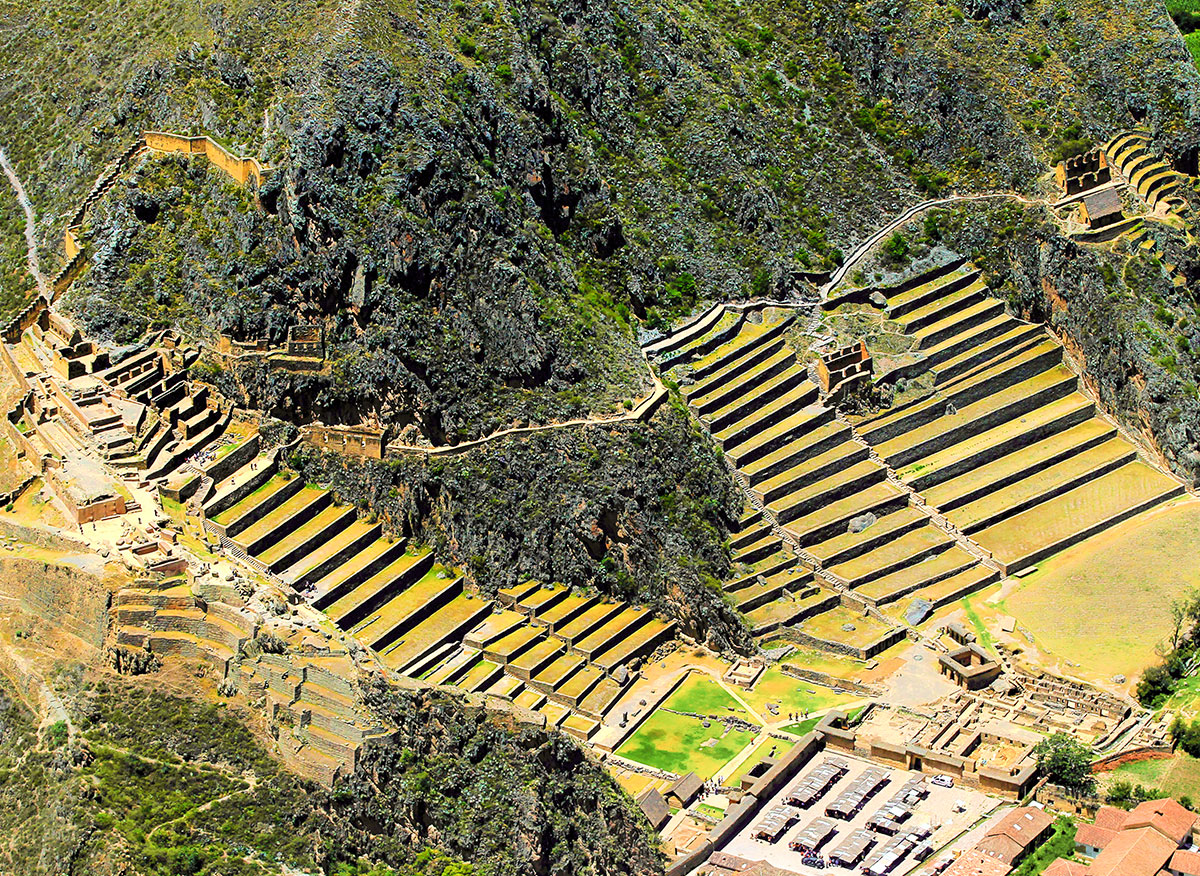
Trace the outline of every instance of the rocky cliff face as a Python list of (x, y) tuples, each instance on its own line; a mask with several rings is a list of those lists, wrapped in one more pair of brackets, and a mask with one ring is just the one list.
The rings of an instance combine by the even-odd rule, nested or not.
[(401, 854), (415, 844), (432, 844), (474, 862), (480, 874), (509, 874), (595, 876), (620, 873), (641, 876), (662, 872), (662, 861), (644, 817), (630, 798), (576, 746), (559, 734), (517, 726), (515, 731), (502, 728), (480, 710), (464, 709), (448, 696), (431, 692), (395, 692), (381, 687), (372, 698), (381, 715), (399, 728), (391, 738), (367, 747), (360, 770), (335, 791), (335, 798), (347, 800), (339, 815), (357, 827), (378, 855)]

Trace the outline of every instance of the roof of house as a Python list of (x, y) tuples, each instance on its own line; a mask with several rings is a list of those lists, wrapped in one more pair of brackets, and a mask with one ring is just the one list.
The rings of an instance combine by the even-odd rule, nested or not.
[(699, 792), (703, 786), (703, 780), (694, 772), (688, 772), (666, 789), (666, 796), (675, 796), (685, 803), (690, 802)]
[(1172, 856), (1168, 863), (1167, 868), (1173, 871), (1186, 874), (1190, 876), (1200, 876), (1200, 852), (1184, 850), (1178, 850)]
[(1081, 845), (1099, 849), (1105, 848), (1118, 832), (1095, 824), (1089, 824), (1083, 823), (1078, 826), (1075, 838), (1076, 845)]
[(1119, 213), (1123, 210), (1120, 196), (1115, 189), (1109, 188), (1093, 192), (1084, 196), (1083, 200), (1088, 216), (1092, 219)]
[(1019, 843), (1023, 848), (1027, 847), (1039, 837), (1043, 831), (1053, 824), (1054, 818), (1043, 809), (1025, 806), (1016, 808), (997, 821), (986, 831), (985, 836), (989, 837), (1003, 835)]
[(1094, 819), (1095, 826), (1111, 831), (1117, 831), (1123, 828), (1129, 816), (1129, 812), (1116, 807), (1104, 805), (1099, 808)]
[(977, 843), (975, 848), (988, 856), (1012, 865), (1024, 852), (1025, 847), (1012, 838), (1002, 834), (986, 836)]
[(1116, 834), (1088, 869), (1092, 876), (1154, 876), (1178, 848), (1178, 842), (1155, 830), (1141, 829), (1127, 829)]
[(670, 810), (668, 804), (658, 789), (653, 787), (648, 789), (641, 795), (637, 799), (638, 804), (654, 828), (658, 830), (670, 817)]
[(943, 876), (1007, 876), (1011, 869), (1011, 865), (1002, 860), (990, 856), (976, 848), (966, 850), (943, 872)]
[(1080, 863), (1061, 858), (1052, 861), (1043, 872), (1043, 876), (1088, 876), (1089, 872), (1088, 866)]
[(1180, 846), (1191, 831), (1197, 816), (1170, 797), (1141, 803), (1130, 812), (1124, 826), (1125, 831), (1145, 826), (1153, 828)]

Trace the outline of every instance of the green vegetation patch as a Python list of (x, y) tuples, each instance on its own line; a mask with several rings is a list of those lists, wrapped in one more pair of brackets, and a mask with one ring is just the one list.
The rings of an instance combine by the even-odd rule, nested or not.
[(703, 778), (710, 778), (753, 740), (754, 734), (741, 730), (727, 731), (721, 722), (710, 721), (707, 728), (700, 719), (665, 711), (661, 707), (651, 715), (617, 751), (618, 755), (645, 765), (681, 774), (693, 771)]

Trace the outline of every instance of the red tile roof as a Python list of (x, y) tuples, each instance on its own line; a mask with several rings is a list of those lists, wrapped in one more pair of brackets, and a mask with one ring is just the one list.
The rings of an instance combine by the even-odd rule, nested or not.
[(1094, 820), (1095, 826), (1101, 828), (1112, 831), (1117, 831), (1123, 828), (1129, 816), (1127, 811), (1114, 807), (1105, 805), (1100, 807)]
[(1088, 846), (1098, 849), (1104, 849), (1117, 834), (1117, 831), (1106, 829), (1096, 824), (1084, 824), (1078, 826), (1075, 838), (1076, 845)]
[(1006, 876), (1012, 869), (1009, 864), (999, 859), (991, 857), (976, 848), (966, 850), (943, 872), (942, 876)]
[(1067, 860), (1062, 858), (1059, 858), (1049, 864), (1043, 872), (1043, 876), (1088, 876), (1089, 870), (1088, 866), (1080, 863)]
[(1167, 869), (1190, 876), (1200, 876), (1200, 853), (1186, 850), (1179, 850), (1173, 854), (1167, 865)]
[(1088, 870), (1092, 876), (1154, 876), (1166, 863), (1178, 847), (1178, 843), (1155, 830), (1128, 828), (1119, 832), (1096, 858)]
[(1134, 808), (1129, 814), (1124, 826), (1126, 830), (1147, 826), (1153, 828), (1180, 846), (1191, 831), (1197, 816), (1174, 800), (1167, 798), (1145, 802)]
[(1028, 847), (1040, 837), (1042, 833), (1052, 825), (1054, 819), (1043, 809), (1032, 807), (1018, 807), (994, 823), (986, 832), (986, 837), (1005, 836), (1017, 843), (1024, 849)]

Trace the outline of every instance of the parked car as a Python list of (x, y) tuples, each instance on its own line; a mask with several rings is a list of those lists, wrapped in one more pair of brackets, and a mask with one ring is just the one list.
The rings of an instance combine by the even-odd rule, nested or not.
[(931, 784), (945, 788), (950, 788), (954, 787), (954, 781), (951, 776), (943, 774), (933, 776), (930, 780)]
[(804, 856), (802, 859), (802, 864), (817, 869), (825, 869), (826, 863), (823, 857), (817, 856)]

